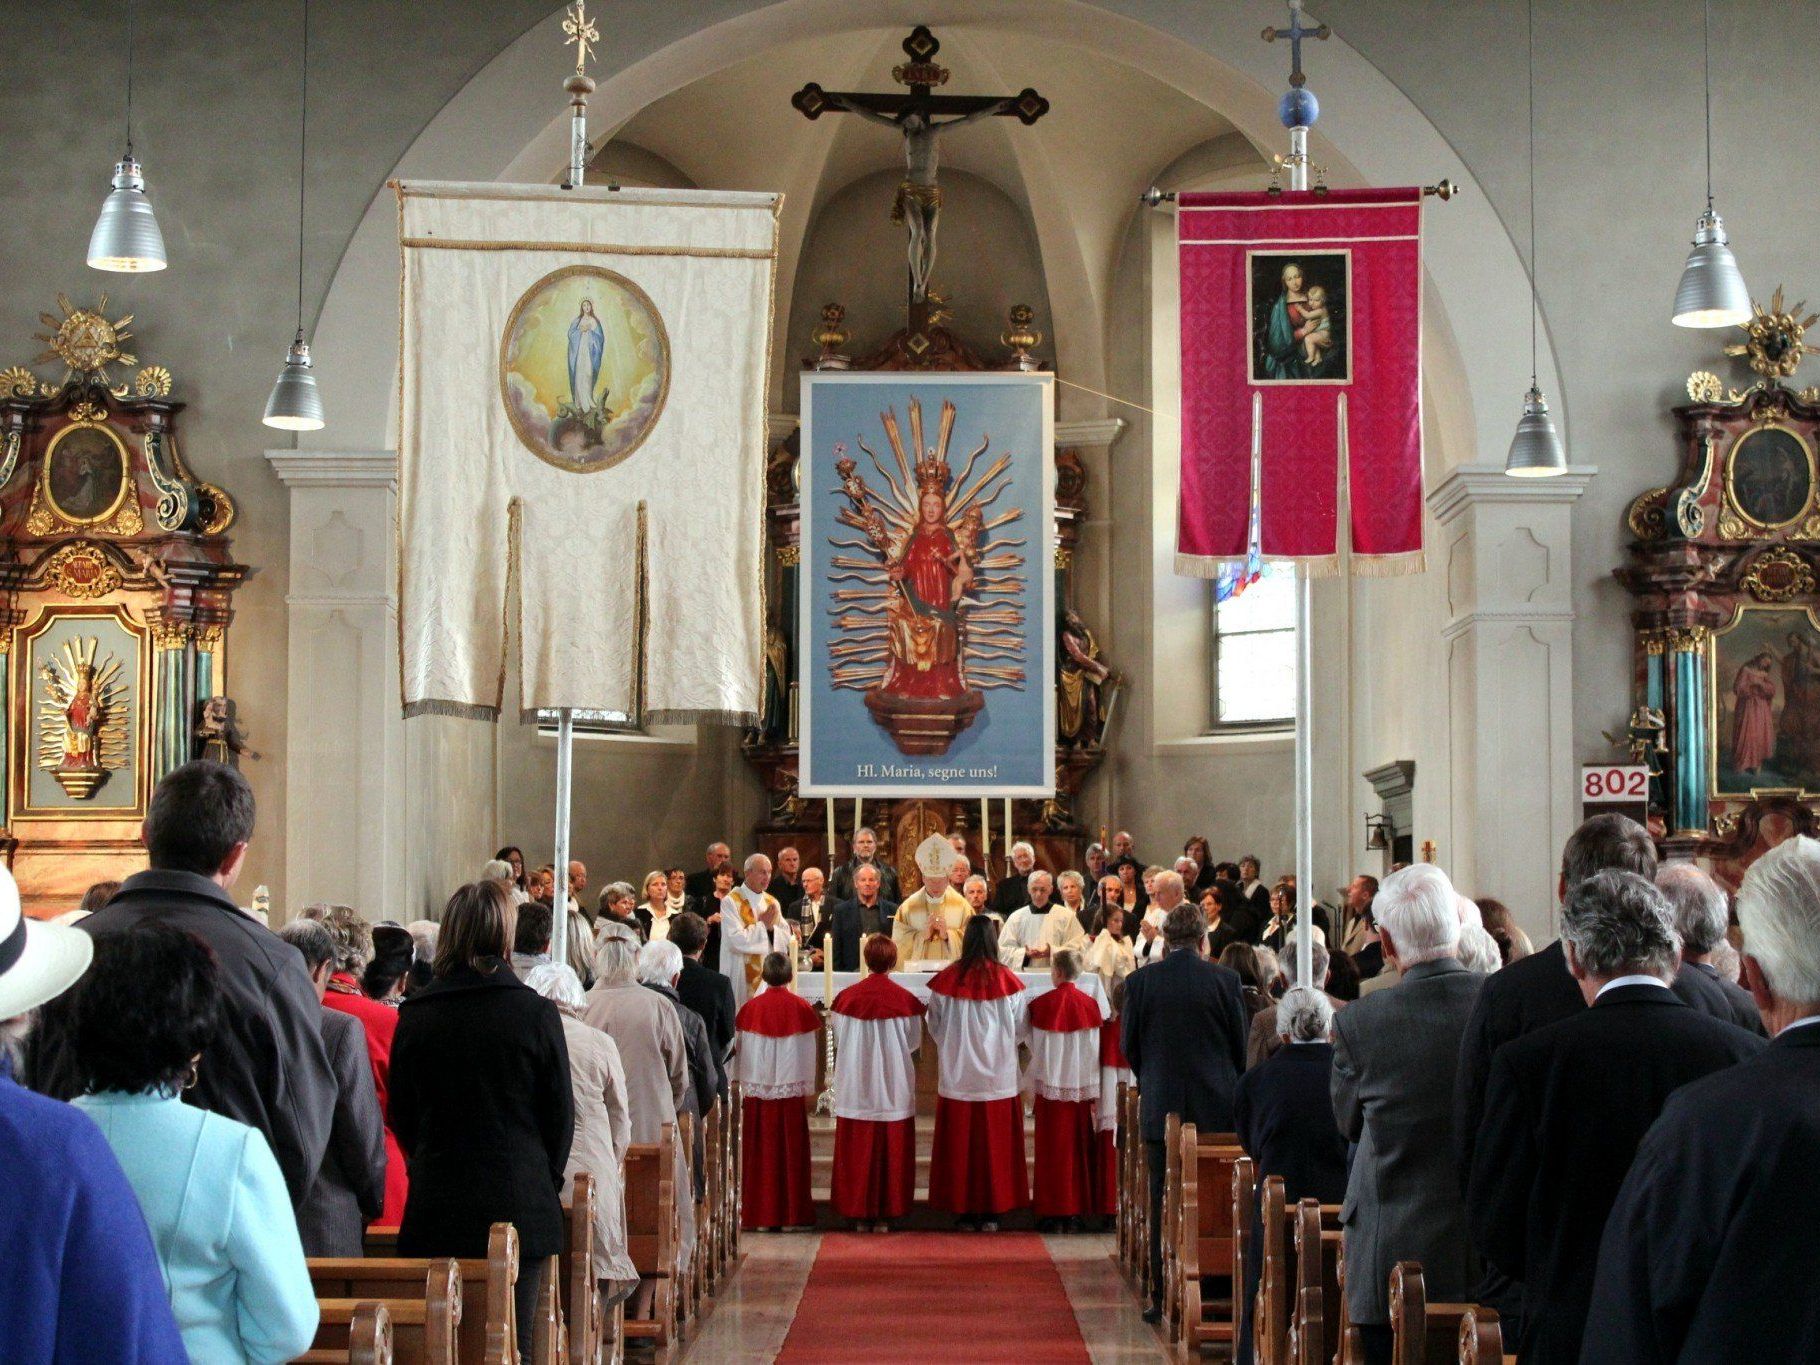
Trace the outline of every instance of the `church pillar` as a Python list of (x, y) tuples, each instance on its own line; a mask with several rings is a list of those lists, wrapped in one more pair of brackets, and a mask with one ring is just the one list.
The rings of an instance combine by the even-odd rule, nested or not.
[(290, 559), (287, 596), (288, 654), (284, 917), (313, 901), (351, 904), (371, 918), (418, 918), (416, 907), (406, 903), (408, 788), (398, 668), (395, 531), (396, 457), (392, 451), (268, 450), (267, 458), (290, 492)]
[(1443, 629), (1449, 698), (1448, 837), (1438, 857), (1464, 893), (1490, 894), (1510, 905), (1537, 943), (1555, 937), (1557, 871), (1561, 849), (1577, 818), (1576, 758), (1573, 747), (1572, 509), (1597, 470), (1578, 466), (1559, 478), (1511, 479), (1495, 466), (1456, 467), (1430, 492), (1429, 503), (1438, 525), (1435, 553), (1446, 575), (1447, 619)]

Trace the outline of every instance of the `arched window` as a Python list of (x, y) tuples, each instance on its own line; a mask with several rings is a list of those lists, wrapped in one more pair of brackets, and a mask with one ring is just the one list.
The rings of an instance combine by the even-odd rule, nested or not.
[(1216, 731), (1240, 729), (1283, 729), (1294, 725), (1296, 696), (1296, 643), (1295, 570), (1288, 564), (1265, 563), (1252, 576), (1241, 570), (1216, 578), (1211, 586), (1210, 676), (1211, 728)]

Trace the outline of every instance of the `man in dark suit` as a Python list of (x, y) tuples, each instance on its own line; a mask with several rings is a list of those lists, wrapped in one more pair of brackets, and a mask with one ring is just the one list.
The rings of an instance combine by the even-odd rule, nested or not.
[[(1461, 1193), (1470, 1186), (1492, 1055), (1503, 1044), (1586, 1009), (1576, 982), (1567, 969), (1563, 945), (1558, 941), (1486, 977), (1462, 1044), (1455, 1095), (1455, 1154)], [(1588, 818), (1570, 837), (1564, 847), (1556, 894), (1562, 901), (1577, 884), (1601, 870), (1620, 870), (1653, 880), (1657, 869), (1656, 847), (1645, 828), (1623, 816), (1609, 813)], [(1489, 1266), (1474, 1293), (1466, 1297), (1497, 1309), (1509, 1339), (1518, 1338), (1522, 1305), (1521, 1287)]]
[(1635, 874), (1606, 870), (1576, 885), (1563, 908), (1561, 927), (1570, 972), (1588, 1009), (1508, 1043), (1494, 1056), (1466, 1205), (1475, 1245), (1488, 1262), (1524, 1285), (1519, 1358), (1527, 1365), (1576, 1365), (1587, 1320), (1602, 1228), (1642, 1137), (1676, 1088), (1754, 1056), (1765, 1044), (1747, 1031), (1689, 1008), (1669, 988), (1677, 967), (1678, 943), (1668, 902), (1652, 884)]
[(703, 1020), (715, 1056), (724, 1064), (730, 1055), (735, 1035), (735, 1003), (731, 982), (723, 972), (703, 967), (702, 959), (708, 939), (707, 925), (701, 917), (689, 911), (672, 918), (668, 932), (669, 941), (676, 944), (684, 959), (675, 990), (681, 1002)]
[(881, 881), (877, 867), (863, 864), (855, 874), (855, 898), (835, 904), (811, 935), (811, 944), (825, 953), (832, 951), (834, 970), (846, 972), (860, 971), (861, 949), (865, 938), (876, 933), (889, 934), (897, 905), (881, 896)]
[(834, 871), (829, 883), (828, 893), (831, 900), (838, 902), (854, 899), (856, 895), (855, 873), (861, 866), (870, 866), (877, 871), (880, 879), (880, 894), (894, 905), (900, 898), (898, 876), (895, 869), (877, 857), (877, 839), (873, 829), (862, 827), (854, 832), (851, 843), (853, 857)]
[(1001, 878), (994, 890), (989, 907), (1002, 919), (1007, 918), (1015, 911), (1029, 904), (1028, 881), (1030, 875), (1035, 869), (1035, 851), (1028, 842), (1013, 842), (1010, 853), (1013, 871)]
[(1702, 1012), (1726, 1019), (1760, 1036), (1768, 1036), (1755, 1001), (1745, 989), (1721, 976), (1711, 959), (1714, 950), (1723, 942), (1729, 922), (1726, 894), (1713, 879), (1693, 863), (1677, 863), (1661, 869), (1655, 883), (1670, 905), (1681, 944), (1682, 973), (1678, 974), (1677, 987), (1685, 976), (1689, 993), (1676, 992)]
[(1456, 956), (1460, 927), (1457, 895), (1443, 871), (1424, 862), (1385, 877), (1373, 906), (1387, 960), (1403, 973), (1397, 987), (1363, 997), (1335, 1015), (1331, 1097), (1339, 1130), (1357, 1145), (1342, 1210), (1348, 1318), (1359, 1326), (1367, 1363), (1390, 1360), (1388, 1281), (1394, 1264), (1408, 1259), (1422, 1263), (1430, 1300), (1464, 1300), (1477, 1273), (1452, 1163), (1454, 1082), (1462, 1038), (1483, 978), (1460, 964)]
[(731, 851), (727, 844), (718, 841), (709, 845), (706, 851), (706, 866), (690, 874), (685, 881), (685, 896), (698, 903), (709, 896), (713, 888), (714, 872), (722, 865), (730, 863)]
[(1820, 1224), (1820, 1184), (1812, 1168), (1820, 1133), (1820, 842), (1797, 835), (1765, 853), (1745, 873), (1737, 904), (1746, 947), (1741, 973), (1774, 1039), (1756, 1058), (1679, 1089), (1644, 1138), (1605, 1225), (1581, 1358), (1590, 1365), (1647, 1365), (1677, 1361), (1808, 1361), (1820, 1359), (1820, 1247), (1809, 1231)]
[[(1161, 1282), (1161, 1210), (1165, 1168), (1166, 1115), (1174, 1113), (1207, 1135), (1234, 1130), (1234, 1092), (1244, 1067), (1247, 1023), (1238, 974), (1206, 960), (1206, 919), (1197, 906), (1185, 901), (1170, 908), (1161, 933), (1169, 948), (1162, 960), (1128, 976), (1121, 1020), (1121, 1046), (1140, 1088), (1142, 1133), (1149, 1157), (1151, 1254), (1152, 1284)], [(1157, 879), (1158, 888), (1173, 902), (1183, 894), (1178, 873), (1164, 872)], [(1160, 1297), (1154, 1297), (1145, 1313), (1146, 1321), (1160, 1321)]]
[(778, 851), (773, 876), (767, 889), (778, 901), (787, 918), (797, 918), (795, 907), (805, 894), (800, 880), (801, 860), (799, 851), (793, 847), (786, 847)]

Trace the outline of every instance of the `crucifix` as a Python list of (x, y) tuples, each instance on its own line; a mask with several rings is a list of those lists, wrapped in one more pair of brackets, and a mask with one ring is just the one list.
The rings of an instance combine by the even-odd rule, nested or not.
[(827, 112), (848, 112), (902, 133), (907, 172), (898, 189), (891, 217), (905, 224), (908, 232), (910, 332), (919, 334), (929, 322), (929, 283), (936, 252), (936, 232), (941, 200), (938, 172), (940, 135), (948, 129), (995, 116), (1014, 116), (1028, 127), (1049, 111), (1050, 103), (1030, 87), (1008, 97), (936, 95), (933, 89), (948, 82), (949, 70), (933, 61), (940, 45), (926, 26), (917, 26), (901, 46), (910, 60), (893, 68), (893, 78), (909, 92), (829, 92), (810, 82), (792, 97), (792, 105), (812, 120)]
[(1267, 42), (1273, 42), (1280, 38), (1290, 41), (1292, 60), (1289, 82), (1292, 87), (1299, 89), (1305, 85), (1306, 77), (1302, 69), (1300, 44), (1305, 37), (1324, 41), (1331, 36), (1331, 29), (1324, 24), (1309, 28), (1302, 24), (1302, 0), (1289, 0), (1291, 15), (1290, 25), (1286, 30), (1267, 26), (1262, 32), (1262, 39)]

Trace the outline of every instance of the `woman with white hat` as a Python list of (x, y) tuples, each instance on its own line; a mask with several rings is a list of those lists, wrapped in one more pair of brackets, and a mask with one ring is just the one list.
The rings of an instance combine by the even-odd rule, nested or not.
[(148, 1365), (186, 1358), (148, 1230), (132, 1189), (96, 1124), (71, 1106), (33, 1093), (13, 1081), (13, 1063), (37, 1007), (68, 989), (88, 969), (94, 941), (80, 929), (29, 920), (22, 915), (18, 891), (10, 873), (0, 867), (0, 1169), (0, 1261), (8, 1270), (0, 1285), (0, 1337), (8, 1361), (31, 1365), (97, 1360)]

